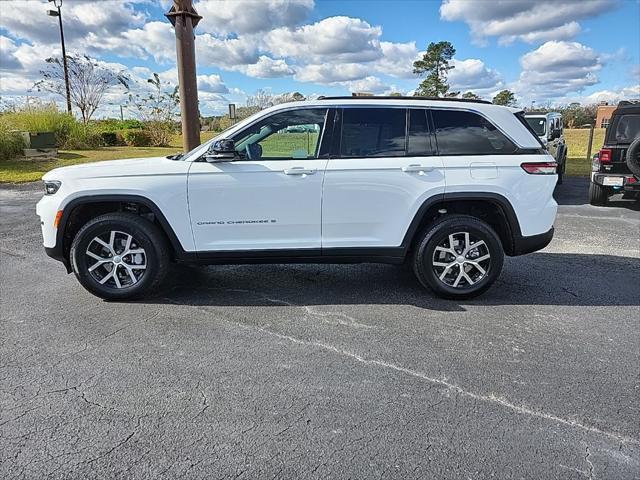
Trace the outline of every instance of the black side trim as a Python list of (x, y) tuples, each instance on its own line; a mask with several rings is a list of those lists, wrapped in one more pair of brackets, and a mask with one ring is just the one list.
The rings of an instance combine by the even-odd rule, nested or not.
[(64, 208), (57, 232), (55, 247), (46, 249), (47, 254), (53, 258), (62, 261), (70, 272), (67, 255), (68, 249), (64, 242), (65, 236), (65, 230), (67, 226), (69, 218), (76, 207), (92, 203), (111, 202), (138, 203), (148, 208), (154, 215), (159, 222), (162, 228), (166, 234), (174, 250), (177, 259), (181, 259), (185, 256), (185, 252), (176, 235), (169, 223), (161, 211), (154, 202), (145, 197), (134, 195), (91, 195), (77, 198), (68, 203)]
[(187, 253), (183, 260), (194, 263), (222, 265), (233, 264), (285, 264), (308, 263), (382, 263), (401, 264), (404, 260), (404, 249), (400, 247), (378, 247), (374, 248), (342, 248), (314, 249), (288, 249), (266, 250), (222, 251), (213, 251), (193, 253)]
[(552, 227), (549, 231), (541, 234), (530, 236), (523, 236), (519, 235), (514, 238), (514, 251), (512, 255), (513, 256), (523, 255), (543, 249), (551, 242), (554, 234), (554, 228)]

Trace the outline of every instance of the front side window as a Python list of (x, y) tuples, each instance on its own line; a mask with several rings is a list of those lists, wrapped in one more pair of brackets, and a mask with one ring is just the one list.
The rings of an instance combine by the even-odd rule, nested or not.
[(433, 110), (433, 115), (438, 151), (440, 155), (478, 155), (514, 153), (518, 148), (490, 122), (480, 115), (472, 112), (451, 110)]
[(402, 108), (345, 108), (343, 111), (340, 153), (342, 157), (392, 157), (405, 155), (406, 131), (406, 110)]
[(272, 159), (309, 159), (318, 158), (319, 154), (321, 135), (325, 125), (327, 108), (314, 108), (312, 109), (299, 109), (275, 113), (243, 130), (234, 137), (235, 147), (241, 159), (251, 160)]

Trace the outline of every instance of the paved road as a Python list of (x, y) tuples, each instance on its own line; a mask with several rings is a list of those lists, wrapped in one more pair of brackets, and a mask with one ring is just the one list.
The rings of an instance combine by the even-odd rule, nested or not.
[(507, 260), (500, 281), (482, 298), (462, 303), (440, 300), (419, 288), (407, 269), (381, 265), (329, 266), (240, 266), (175, 269), (165, 290), (153, 299), (132, 303), (106, 303), (88, 294), (42, 251), (34, 208), (40, 186), (0, 188), (1, 321), (0, 368), (0, 478), (311, 478), (449, 478), (640, 479), (640, 251), (640, 214), (637, 203), (615, 202), (615, 209), (585, 206), (586, 184), (571, 178), (558, 195), (561, 205), (555, 241), (543, 252)]

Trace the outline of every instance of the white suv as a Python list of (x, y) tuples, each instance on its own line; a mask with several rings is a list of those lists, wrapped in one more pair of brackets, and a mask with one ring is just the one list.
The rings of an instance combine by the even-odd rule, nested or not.
[(183, 156), (112, 161), (56, 169), (44, 175), (45, 195), (37, 205), (47, 254), (63, 263), (88, 291), (107, 299), (122, 299), (149, 293), (158, 287), (171, 261), (211, 264), (248, 263), (343, 263), (352, 262), (411, 263), (419, 281), (443, 297), (464, 299), (484, 292), (500, 274), (504, 255), (518, 255), (544, 248), (552, 238), (557, 206), (552, 196), (556, 180), (556, 164), (517, 110), (478, 101), (391, 97), (331, 97), (312, 101), (282, 104), (257, 113)]

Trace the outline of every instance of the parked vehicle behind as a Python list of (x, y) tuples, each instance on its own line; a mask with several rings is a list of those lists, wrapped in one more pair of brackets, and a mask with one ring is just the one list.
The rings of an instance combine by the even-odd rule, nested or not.
[(561, 113), (557, 112), (527, 112), (525, 115), (527, 122), (535, 132), (549, 152), (554, 158), (558, 165), (557, 173), (558, 177), (558, 184), (562, 184), (565, 171), (568, 150), (563, 133), (563, 123)]
[(608, 127), (606, 131), (604, 144), (598, 153), (594, 155), (589, 193), (589, 197), (591, 205), (606, 205), (609, 197), (617, 193), (621, 193), (638, 198), (640, 191), (640, 102), (634, 102), (622, 101), (613, 113)]
[(273, 106), (243, 121), (212, 140), (182, 156), (101, 162), (57, 169), (44, 175), (45, 194), (37, 207), (47, 253), (65, 264), (87, 290), (106, 299), (124, 299), (149, 293), (159, 285), (171, 261), (211, 264), (242, 263), (343, 263), (372, 262), (411, 265), (420, 283), (446, 298), (467, 298), (481, 294), (493, 284), (502, 269), (504, 255), (517, 256), (544, 248), (551, 240), (557, 205), (553, 198), (557, 164), (533, 133), (518, 110), (480, 101), (391, 97), (334, 97)]

